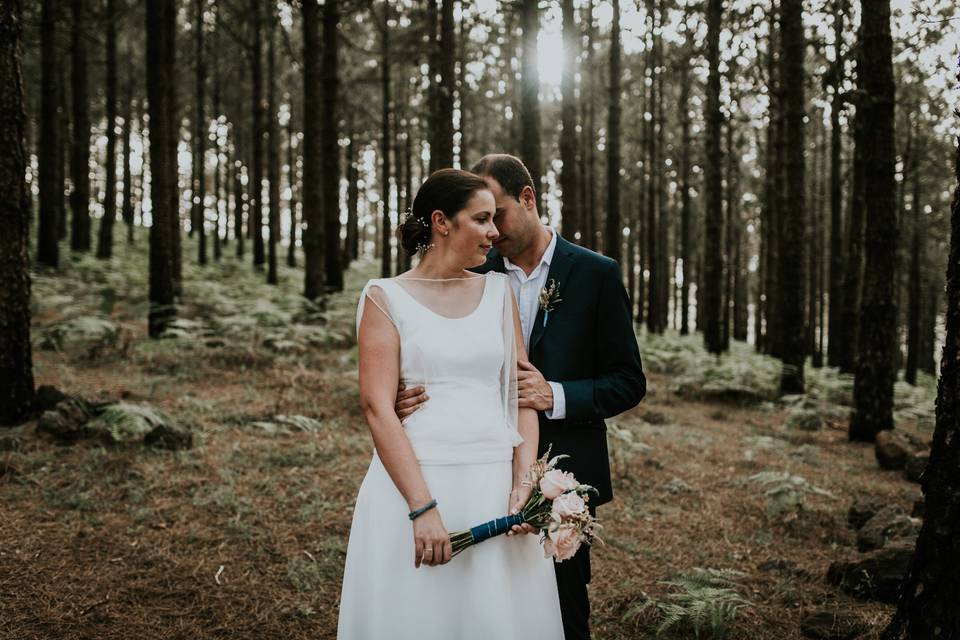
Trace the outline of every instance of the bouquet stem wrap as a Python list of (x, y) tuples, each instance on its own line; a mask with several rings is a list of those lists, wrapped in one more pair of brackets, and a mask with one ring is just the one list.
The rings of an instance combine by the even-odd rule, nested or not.
[(474, 545), (482, 541), (505, 533), (511, 530), (512, 526), (522, 524), (524, 520), (522, 514), (518, 513), (513, 515), (499, 518), (471, 528), (470, 531)]

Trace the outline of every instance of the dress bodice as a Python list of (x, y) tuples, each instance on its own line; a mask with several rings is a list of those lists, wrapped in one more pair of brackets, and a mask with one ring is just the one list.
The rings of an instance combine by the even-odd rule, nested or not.
[(375, 279), (368, 282), (361, 296), (357, 317), (358, 326), (366, 302), (377, 304), (392, 321), (400, 337), (400, 379), (407, 387), (423, 385), (430, 399), (403, 423), (420, 464), (446, 464), (503, 461), (512, 458), (512, 447), (522, 441), (515, 428), (515, 360), (511, 298), (506, 276), (492, 272), (480, 277), (483, 288), (473, 309), (458, 317), (443, 316), (418, 298), (403, 278)]

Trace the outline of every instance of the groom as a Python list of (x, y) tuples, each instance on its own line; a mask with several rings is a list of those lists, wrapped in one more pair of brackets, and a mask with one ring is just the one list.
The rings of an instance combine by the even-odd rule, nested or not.
[[(535, 190), (529, 171), (518, 158), (500, 153), (484, 156), (472, 170), (486, 180), (496, 200), (495, 224), (500, 234), (479, 273), (493, 270), (507, 274), (517, 301), (529, 362), (520, 362), (518, 370), (519, 406), (537, 409), (540, 423), (540, 455), (552, 444), (552, 454), (571, 455), (558, 465), (598, 491), (590, 510), (613, 500), (604, 420), (636, 406), (645, 395), (646, 383), (632, 323), (631, 309), (617, 262), (569, 242), (540, 221)], [(583, 545), (574, 558), (555, 565), (566, 640), (590, 639), (587, 585), (590, 581), (589, 546)], [(398, 413), (404, 418), (422, 402), (423, 389), (402, 390), (397, 401)]]

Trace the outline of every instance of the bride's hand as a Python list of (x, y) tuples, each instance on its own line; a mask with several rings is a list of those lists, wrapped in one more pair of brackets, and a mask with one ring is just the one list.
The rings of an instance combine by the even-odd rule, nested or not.
[[(532, 494), (532, 488), (528, 482), (512, 488), (508, 503), (508, 511), (509, 515), (519, 513), (526, 504)], [(515, 534), (523, 534), (534, 533), (535, 529), (530, 525), (525, 523), (521, 525), (514, 525), (506, 535), (511, 536)]]
[(452, 547), (449, 534), (442, 521), (438, 508), (433, 508), (416, 518), (413, 522), (413, 527), (415, 542), (415, 567), (419, 568), (421, 563), (430, 566), (440, 565), (449, 562), (452, 556)]

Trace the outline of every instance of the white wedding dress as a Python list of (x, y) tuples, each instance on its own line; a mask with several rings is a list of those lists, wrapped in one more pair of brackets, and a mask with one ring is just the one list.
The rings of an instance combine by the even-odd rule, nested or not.
[[(400, 377), (407, 386), (425, 385), (430, 399), (403, 424), (446, 527), (452, 534), (507, 514), (512, 478), (512, 448), (522, 440), (515, 429), (515, 387), (513, 344), (512, 302), (506, 277), (496, 272), (450, 284), (457, 289), (444, 292), (428, 285), (440, 281), (419, 281), (405, 277), (371, 280), (361, 295), (357, 318), (358, 327), (366, 303), (375, 303), (392, 320), (400, 336)], [(400, 640), (562, 640), (563, 634), (557, 588), (551, 559), (546, 559), (536, 535), (498, 536), (467, 549), (444, 566), (414, 568), (414, 537), (405, 502), (375, 452), (358, 494), (347, 551), (339, 613), (338, 640), (373, 640), (389, 638)], [(450, 299), (457, 299), (460, 309), (450, 307)]]

